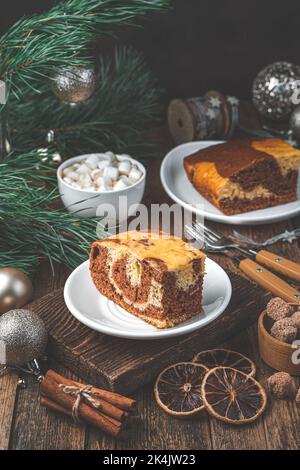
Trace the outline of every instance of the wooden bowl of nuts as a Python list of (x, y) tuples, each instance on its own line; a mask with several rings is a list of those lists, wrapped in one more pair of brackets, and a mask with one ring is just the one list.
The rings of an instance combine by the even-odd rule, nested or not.
[(278, 298), (273, 298), (268, 304), (265, 310), (260, 315), (258, 323), (258, 337), (259, 349), (261, 357), (265, 363), (274, 369), (279, 371), (283, 371), (295, 376), (300, 376), (300, 307), (293, 306)]

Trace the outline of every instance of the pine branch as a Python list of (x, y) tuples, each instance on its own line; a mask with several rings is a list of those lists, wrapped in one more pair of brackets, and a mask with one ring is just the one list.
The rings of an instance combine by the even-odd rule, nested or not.
[(112, 58), (99, 58), (96, 67), (98, 71), (97, 88), (90, 99), (83, 103), (72, 106), (60, 102), (53, 94), (51, 88), (51, 80), (45, 80), (41, 78), (32, 82), (32, 87), (42, 90), (39, 96), (30, 87), (19, 85), (23, 95), (21, 100), (11, 97), (10, 102), (9, 120), (13, 125), (12, 133), (13, 145), (23, 150), (28, 150), (36, 146), (45, 146), (45, 136), (50, 129), (54, 130), (57, 149), (65, 158), (76, 154), (92, 152), (96, 150), (111, 149), (117, 152), (123, 152), (131, 153), (137, 158), (147, 150), (145, 135), (145, 129), (153, 128), (159, 121), (161, 113), (161, 107), (160, 103), (162, 94), (153, 75), (149, 70), (142, 54), (130, 47), (117, 48)]
[[(16, 177), (19, 179), (24, 178), (29, 183), (34, 183), (51, 186), (55, 184), (56, 187), (56, 172), (57, 164), (52, 160), (56, 150), (50, 147), (47, 149), (43, 149), (42, 153), (39, 149), (24, 153), (12, 152), (4, 160), (0, 161), (0, 170), (1, 178), (7, 182), (11, 180), (14, 182)], [(7, 195), (2, 195), (0, 196), (4, 197)]]
[(0, 40), (0, 78), (5, 81), (13, 94), (20, 96), (18, 89), (15, 85), (16, 79), (28, 86), (33, 77), (48, 76), (55, 72), (60, 67), (67, 65), (83, 65), (88, 63), (89, 59), (86, 53), (86, 48), (97, 36), (111, 34), (116, 27), (125, 26), (135, 26), (135, 19), (148, 13), (166, 9), (169, 5), (170, 0), (68, 0), (57, 4), (48, 12), (38, 15), (22, 18), (5, 33)]

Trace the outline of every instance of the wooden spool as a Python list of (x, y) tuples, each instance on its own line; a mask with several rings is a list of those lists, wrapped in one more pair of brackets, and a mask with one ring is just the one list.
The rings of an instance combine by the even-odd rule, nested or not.
[(174, 141), (178, 144), (188, 142), (195, 140), (196, 132), (196, 120), (191, 108), (187, 100), (175, 99), (171, 101), (168, 110), (168, 124), (170, 132)]
[(294, 376), (300, 376), (300, 363), (296, 364), (293, 360), (294, 355), (300, 359), (300, 345), (298, 350), (291, 344), (282, 342), (272, 336), (269, 332), (272, 325), (272, 320), (266, 315), (266, 311), (263, 311), (259, 317), (258, 326), (258, 338), (260, 354), (264, 362), (272, 368), (278, 371), (286, 372)]
[[(224, 139), (227, 135), (231, 126), (231, 108), (225, 96), (215, 90), (207, 92), (205, 96), (186, 99), (175, 99), (170, 102), (168, 109), (168, 127), (175, 143), (180, 144), (197, 140)], [(220, 103), (220, 107), (218, 108), (210, 104), (210, 98), (217, 98)]]

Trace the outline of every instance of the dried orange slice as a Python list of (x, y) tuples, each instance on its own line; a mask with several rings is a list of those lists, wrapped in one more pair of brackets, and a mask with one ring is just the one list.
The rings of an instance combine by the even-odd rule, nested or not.
[(219, 367), (209, 370), (203, 379), (201, 390), (203, 403), (210, 414), (215, 417), (225, 422), (238, 425), (250, 423), (258, 418), (263, 412), (266, 406), (267, 398), (266, 393), (263, 388), (254, 378), (235, 369), (227, 367)]
[(236, 369), (250, 376), (254, 376), (256, 372), (256, 367), (253, 361), (248, 358), (240, 353), (233, 351), (225, 349), (214, 349), (198, 352), (193, 359), (192, 361), (203, 365), (210, 369), (221, 366), (226, 367), (231, 367)]
[(204, 376), (208, 370), (205, 366), (190, 362), (182, 362), (173, 365), (167, 368), (160, 373), (156, 381), (154, 388), (154, 392), (157, 403), (165, 412), (173, 416), (180, 417), (188, 417), (199, 413), (204, 410), (201, 394), (201, 386)]

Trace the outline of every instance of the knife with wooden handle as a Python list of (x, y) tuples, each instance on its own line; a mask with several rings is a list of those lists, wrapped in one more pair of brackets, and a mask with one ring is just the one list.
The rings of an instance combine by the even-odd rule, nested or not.
[(251, 259), (246, 258), (239, 261), (239, 268), (250, 278), (258, 284), (270, 291), (276, 296), (280, 297), (289, 303), (300, 304), (300, 292), (279, 277), (274, 274), (262, 266)]
[(257, 252), (255, 257), (256, 261), (272, 269), (277, 272), (290, 278), (297, 281), (300, 281), (300, 264), (289, 260), (279, 255), (270, 252), (266, 250), (261, 250)]

